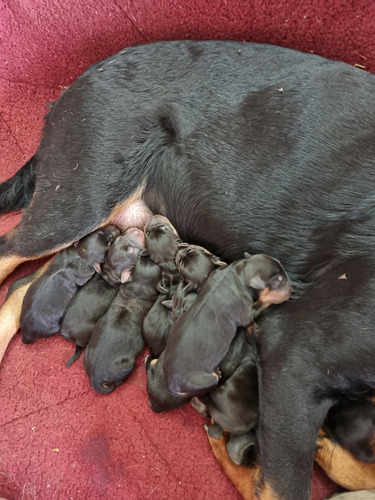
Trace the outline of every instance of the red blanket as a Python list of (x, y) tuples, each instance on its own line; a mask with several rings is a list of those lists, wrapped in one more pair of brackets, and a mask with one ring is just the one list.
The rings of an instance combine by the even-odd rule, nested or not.
[[(92, 391), (80, 360), (67, 371), (64, 366), (74, 347), (58, 336), (25, 346), (18, 335), (11, 342), (0, 369), (0, 496), (10, 500), (33, 498), (44, 499), (199, 499), (237, 499), (239, 495), (221, 469), (212, 454), (202, 427), (203, 419), (188, 405), (170, 413), (154, 414), (148, 406), (143, 362), (145, 353), (140, 356), (136, 370), (125, 384), (110, 395), (100, 395)], [(230, 39), (272, 43), (363, 66), (365, 70), (375, 72), (374, 22), (375, 3), (367, 0), (353, 2), (316, 0), (263, 0), (210, 2), (206, 0), (175, 1), (87, 0), (4, 0), (0, 9), (1, 26), (0, 93), (1, 105), (0, 182), (9, 177), (32, 155), (38, 144), (47, 103), (57, 98), (63, 88), (67, 86), (92, 63), (132, 44), (171, 39)], [(337, 489), (316, 466), (314, 473), (312, 500), (321, 500)], [(39, 263), (22, 265), (0, 289), (0, 304), (11, 282), (34, 269)], [(19, 213), (0, 216), (0, 234), (6, 233), (19, 221)]]

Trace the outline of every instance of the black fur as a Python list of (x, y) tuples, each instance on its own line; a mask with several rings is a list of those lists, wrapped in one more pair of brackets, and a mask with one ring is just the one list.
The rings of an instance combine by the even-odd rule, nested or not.
[[(150, 349), (151, 355), (147, 360), (146, 364), (147, 378), (147, 387), (150, 405), (153, 410), (159, 412), (174, 409), (187, 402), (190, 398), (171, 394), (167, 388), (163, 370), (164, 356), (163, 351), (167, 342), (167, 337), (170, 328), (170, 324), (175, 322), (196, 300), (199, 293), (211, 272), (218, 267), (225, 267), (226, 265), (202, 247), (180, 243), (174, 259), (177, 268), (184, 281), (179, 282), (176, 289), (173, 294), (173, 298), (168, 300), (163, 300), (164, 306), (168, 305), (173, 311), (169, 316), (169, 325), (163, 338), (157, 337), (152, 338), (149, 332), (147, 337), (152, 340)], [(165, 298), (161, 296), (157, 300)], [(151, 360), (156, 357), (159, 359)]]
[[(64, 92), (47, 116), (42, 141), (34, 157), (37, 171), (33, 203), (25, 209), (21, 222), (11, 236), (0, 237), (0, 257), (16, 254), (34, 258), (81, 238), (107, 220), (111, 213), (141, 185), (145, 186), (143, 198), (154, 212), (167, 215), (183, 240), (199, 244), (229, 262), (241, 257), (244, 250), (273, 255), (283, 262), (301, 297), (280, 306), (262, 318), (258, 340), (261, 356), (259, 437), (264, 477), (279, 497), (294, 500), (308, 500), (317, 432), (330, 408), (345, 395), (370, 394), (375, 390), (373, 326), (374, 322), (375, 226), (374, 174), (375, 166), (375, 76), (348, 65), (272, 45), (218, 41), (158, 43), (133, 47), (93, 66)], [(27, 190), (11, 206), (28, 198)], [(336, 278), (346, 273), (348, 280)]]
[(76, 346), (76, 351), (66, 364), (67, 368), (78, 359), (83, 349), (88, 343), (93, 329), (96, 323), (106, 312), (110, 306), (118, 291), (118, 286), (111, 285), (98, 274), (95, 274), (76, 294), (70, 302), (65, 312), (61, 323), (60, 332), (65, 339), (74, 341)]
[(82, 239), (75, 245), (64, 250), (58, 254), (42, 275), (31, 284), (26, 293), (23, 302), (20, 320), (22, 335), (22, 342), (31, 343), (38, 338), (51, 336), (59, 331), (63, 315), (70, 301), (79, 288), (83, 286), (95, 274), (95, 268), (103, 262), (109, 247), (119, 234), (118, 228), (114, 226), (108, 226), (98, 230)]
[(290, 282), (280, 263), (274, 259), (263, 255), (254, 256), (239, 260), (223, 269), (217, 269), (210, 274), (196, 301), (172, 326), (164, 353), (163, 369), (168, 389), (173, 395), (195, 395), (203, 393), (216, 386), (221, 376), (218, 366), (226, 354), (238, 328), (250, 325), (261, 311), (254, 303), (263, 304), (262, 292), (268, 293), (265, 303), (269, 304), (268, 291), (275, 294), (271, 302), (281, 302), (289, 298), (291, 291)]
[(347, 400), (332, 407), (328, 413), (323, 429), (326, 433), (328, 438), (337, 443), (344, 448), (348, 449), (352, 454), (360, 460), (366, 462), (375, 462), (375, 406), (374, 402), (368, 401), (361, 401)]
[(149, 347), (152, 358), (158, 357), (164, 349), (171, 324), (171, 311), (163, 306), (163, 302), (171, 300), (178, 284), (182, 279), (177, 269), (175, 262), (175, 255), (177, 251), (180, 240), (176, 230), (166, 218), (157, 215), (150, 218), (145, 228), (146, 237), (145, 244), (146, 250), (151, 259), (158, 264), (162, 272), (161, 282), (159, 288), (160, 294), (154, 304), (144, 319), (143, 328), (143, 335), (146, 345)]
[(240, 328), (232, 342), (226, 355), (219, 366), (221, 376), (218, 386), (208, 393), (193, 399), (193, 406), (205, 416), (210, 417), (219, 425), (229, 433), (229, 438), (227, 442), (227, 450), (229, 456), (236, 465), (253, 464), (258, 456), (257, 435), (259, 411), (258, 406), (258, 362), (256, 348), (246, 329)]
[(246, 329), (240, 328), (232, 342), (226, 357), (222, 361), (219, 366), (221, 374), (224, 373), (217, 386), (207, 394), (198, 397), (204, 404), (208, 413), (214, 420), (217, 423), (231, 434), (245, 434), (251, 430), (256, 429), (258, 424), (258, 388), (257, 359), (256, 350), (246, 337), (248, 335)]
[(161, 274), (159, 266), (145, 256), (141, 256), (132, 272), (130, 281), (121, 285), (118, 293), (105, 315), (101, 317), (95, 326), (85, 352), (84, 365), (92, 386), (99, 393), (110, 393), (127, 378), (134, 369), (136, 357), (144, 346), (142, 334), (142, 325), (145, 316), (157, 298), (158, 292), (156, 286), (160, 282)]
[[(307, 284), (301, 297), (275, 308), (271, 314), (265, 314), (259, 318), (259, 330), (256, 336), (260, 358), (260, 381), (259, 388), (260, 414), (258, 435), (260, 444), (262, 466), (266, 477), (273, 477), (273, 486), (282, 498), (307, 499), (310, 490), (312, 461), (319, 429), (324, 423), (328, 410), (336, 403), (348, 397), (363, 398), (375, 391), (375, 378), (373, 354), (375, 347), (373, 331), (375, 312), (370, 305), (375, 292), (374, 271), (372, 258), (358, 256), (339, 260), (311, 274), (311, 283)], [(297, 467), (302, 471), (298, 484), (294, 481), (293, 474)]]
[(18, 209), (26, 207), (29, 203), (33, 195), (35, 188), (36, 166), (36, 161), (33, 156), (22, 168), (18, 170), (14, 176), (1, 184), (0, 185), (0, 213)]
[(115, 296), (122, 281), (127, 281), (141, 251), (143, 247), (144, 237), (142, 231), (131, 227), (124, 235), (118, 237), (111, 246), (108, 251), (99, 274), (94, 275), (76, 294), (70, 302), (65, 312), (61, 325), (60, 332), (63, 337), (74, 341), (76, 345), (76, 351), (66, 364), (67, 368), (78, 359), (83, 349), (89, 341), (91, 333), (97, 321), (107, 311)]

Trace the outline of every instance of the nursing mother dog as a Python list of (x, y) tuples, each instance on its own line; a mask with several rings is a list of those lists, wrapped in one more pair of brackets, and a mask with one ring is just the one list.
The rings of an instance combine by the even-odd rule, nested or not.
[[(267, 45), (219, 41), (177, 41), (131, 47), (91, 67), (65, 91), (47, 114), (41, 143), (31, 160), (0, 188), (0, 211), (24, 208), (22, 220), (14, 230), (0, 239), (1, 276), (3, 280), (19, 263), (58, 251), (103, 225), (113, 223), (124, 229), (131, 226), (143, 227), (151, 212), (167, 216), (184, 242), (197, 243), (227, 262), (243, 257), (243, 252), (268, 254), (279, 259), (294, 282), (295, 299), (269, 310), (260, 322), (257, 340), (261, 363), (259, 380), (260, 406), (259, 440), (262, 472), (254, 472), (248, 494), (261, 499), (308, 500), (317, 435), (327, 413), (334, 404), (369, 397), (375, 393), (375, 306), (375, 77), (349, 65), (279, 47)], [(0, 313), (1, 353), (18, 327), (21, 300), (29, 284), (25, 284), (9, 295)]]

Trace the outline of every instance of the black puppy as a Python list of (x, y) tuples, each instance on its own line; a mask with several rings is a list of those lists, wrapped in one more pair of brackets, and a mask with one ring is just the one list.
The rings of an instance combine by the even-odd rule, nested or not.
[(221, 375), (218, 367), (228, 350), (239, 326), (248, 326), (268, 305), (282, 302), (288, 299), (291, 293), (291, 283), (279, 261), (264, 255), (258, 254), (235, 262), (224, 269), (219, 269), (210, 274), (195, 304), (172, 325), (165, 351), (164, 364), (164, 373), (169, 391), (176, 395), (196, 395), (206, 392), (217, 384)]
[(130, 273), (135, 264), (144, 243), (144, 233), (137, 228), (131, 228), (123, 235), (118, 237), (109, 249), (100, 273), (93, 276), (77, 293), (70, 302), (66, 310), (61, 324), (60, 333), (64, 338), (75, 341), (76, 349), (74, 354), (66, 364), (66, 368), (78, 359), (83, 349), (88, 343), (91, 333), (97, 321), (108, 309), (118, 290), (118, 286), (129, 279)]
[[(178, 285), (172, 300), (164, 301), (162, 304), (172, 308), (171, 322), (173, 322), (187, 310), (196, 300), (200, 291), (211, 272), (218, 267), (226, 267), (225, 263), (202, 247), (180, 243), (175, 258), (175, 262), (178, 270), (183, 279)], [(151, 408), (155, 411), (164, 411), (174, 409), (188, 401), (191, 398), (177, 395), (173, 395), (168, 391), (165, 380), (163, 368), (164, 353), (161, 353), (158, 359), (152, 359), (149, 356), (146, 361), (147, 381), (147, 389)]]
[(361, 401), (347, 400), (336, 405), (330, 409), (326, 418), (323, 429), (329, 439), (350, 451), (355, 457), (364, 462), (375, 462), (375, 403), (369, 400)]
[(132, 270), (137, 260), (139, 254), (144, 247), (145, 238), (142, 230), (133, 227), (128, 229), (123, 235), (119, 237), (109, 250), (103, 265), (101, 274), (106, 281), (113, 286), (117, 286), (128, 281)]
[[(222, 428), (232, 434), (244, 434), (256, 427), (258, 422), (258, 378), (257, 373), (256, 350), (249, 342), (246, 337), (248, 334), (245, 328), (240, 328), (231, 344), (227, 355), (220, 364), (221, 379), (218, 385), (208, 393), (198, 397), (205, 406), (204, 412), (207, 416), (211, 416)], [(223, 378), (223, 372), (227, 377)]]
[[(231, 435), (227, 445), (227, 450), (230, 457), (238, 466), (242, 463), (244, 455), (249, 453), (249, 447), (256, 447), (256, 432), (259, 414), (258, 405), (258, 392), (257, 357), (256, 350), (245, 328), (240, 328), (232, 342), (226, 355), (219, 366), (221, 377), (217, 386), (208, 393), (192, 399), (192, 403), (195, 408), (206, 417), (210, 417), (226, 431)], [(243, 437), (239, 439), (230, 438), (233, 434)]]
[(176, 266), (183, 279), (179, 284), (173, 296), (172, 301), (165, 301), (163, 305), (172, 309), (171, 320), (173, 324), (195, 301), (208, 277), (214, 269), (218, 267), (223, 268), (228, 265), (201, 246), (195, 245), (189, 245), (185, 243), (180, 243), (175, 258)]
[(116, 226), (109, 225), (90, 234), (73, 245), (57, 254), (53, 261), (42, 275), (31, 284), (24, 298), (20, 320), (22, 332), (22, 341), (29, 344), (38, 338), (51, 336), (59, 331), (63, 315), (70, 301), (79, 288), (86, 284), (96, 271), (100, 272), (100, 267), (103, 262), (109, 247), (121, 232)]
[(128, 377), (134, 368), (136, 357), (145, 345), (142, 334), (142, 324), (145, 316), (156, 299), (158, 294), (157, 287), (161, 278), (161, 272), (159, 266), (146, 256), (140, 256), (134, 268), (128, 281), (120, 286), (118, 293), (107, 311), (96, 324), (85, 352), (84, 365), (92, 386), (97, 391), (101, 393), (110, 393)]
[(175, 264), (175, 256), (181, 241), (177, 232), (173, 226), (167, 218), (159, 215), (150, 218), (145, 227), (145, 235), (146, 233), (145, 245), (146, 251), (152, 260), (158, 264), (162, 272), (161, 285), (159, 288), (160, 294), (152, 307), (146, 316), (143, 325), (143, 334), (146, 345), (149, 346), (151, 355), (154, 358), (159, 356), (164, 349), (171, 324), (171, 312), (167, 308), (163, 306), (163, 302), (171, 300), (175, 292), (178, 285), (182, 279)]

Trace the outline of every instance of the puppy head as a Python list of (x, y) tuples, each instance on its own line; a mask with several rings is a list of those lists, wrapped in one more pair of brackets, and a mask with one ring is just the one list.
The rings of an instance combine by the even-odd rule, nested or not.
[(175, 261), (177, 268), (183, 279), (187, 282), (190, 289), (200, 290), (211, 272), (218, 267), (225, 267), (228, 265), (202, 247), (195, 245), (178, 244), (178, 249), (175, 257)]
[(129, 280), (131, 272), (137, 261), (138, 257), (144, 246), (144, 232), (137, 228), (130, 228), (125, 233), (125, 234), (117, 238), (117, 239), (109, 249), (101, 270), (102, 277), (109, 283), (114, 286), (118, 285)]
[(169, 261), (173, 261), (177, 250), (177, 245), (180, 241), (177, 231), (166, 217), (159, 215), (151, 217), (145, 227), (145, 233), (146, 237), (145, 242), (145, 247), (150, 258), (157, 264), (162, 264)]
[(291, 282), (280, 262), (278, 260), (263, 254), (257, 254), (252, 256), (245, 254), (243, 273), (246, 285), (254, 290), (255, 294), (257, 300), (265, 305), (278, 304), (288, 300), (292, 292)]
[(168, 411), (177, 408), (189, 400), (190, 398), (183, 397), (172, 395), (168, 390), (165, 381), (163, 369), (163, 352), (159, 359), (152, 359), (150, 355), (146, 359), (147, 389), (150, 407), (156, 412)]
[(77, 252), (90, 266), (94, 267), (97, 272), (100, 272), (101, 265), (104, 261), (106, 255), (109, 248), (116, 239), (121, 233), (118, 227), (113, 225), (107, 225), (97, 230), (75, 243), (74, 246)]
[(150, 259), (148, 255), (145, 255), (141, 252), (135, 266), (131, 272), (131, 275), (128, 281), (140, 284), (146, 287), (150, 286), (155, 289), (159, 283), (161, 279), (161, 270), (159, 266), (155, 264), (155, 262)]

